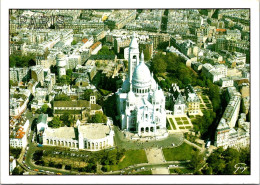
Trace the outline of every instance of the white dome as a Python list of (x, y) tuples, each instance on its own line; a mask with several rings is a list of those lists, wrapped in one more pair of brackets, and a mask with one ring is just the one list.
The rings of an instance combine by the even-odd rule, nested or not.
[(138, 83), (147, 83), (151, 81), (151, 76), (149, 68), (146, 66), (144, 62), (141, 62), (135, 69), (134, 73), (133, 74), (133, 83), (137, 82)]

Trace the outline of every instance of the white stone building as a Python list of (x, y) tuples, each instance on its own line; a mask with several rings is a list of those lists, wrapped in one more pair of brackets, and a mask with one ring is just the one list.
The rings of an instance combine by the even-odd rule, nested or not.
[(198, 115), (200, 112), (200, 100), (198, 96), (195, 91), (191, 85), (188, 85), (185, 89), (186, 100), (187, 110), (188, 114), (191, 115)]
[(222, 64), (217, 65), (213, 66), (211, 64), (207, 63), (203, 65), (202, 69), (202, 73), (204, 73), (207, 77), (211, 79), (213, 83), (218, 81), (222, 78), (227, 76), (227, 66), (226, 66)]
[(233, 79), (232, 79), (228, 77), (224, 77), (220, 79), (220, 83), (221, 87), (225, 88), (226, 87), (230, 87), (234, 86), (234, 82)]
[(218, 126), (216, 130), (215, 139), (215, 146), (220, 147), (222, 146), (225, 150), (228, 147), (232, 147), (239, 148), (249, 146), (250, 140), (250, 122), (246, 122), (246, 114), (242, 113), (238, 122), (238, 127), (235, 127), (238, 117), (240, 108), (240, 104), (241, 100), (240, 93), (238, 93), (234, 87), (228, 87), (228, 98), (229, 102), (220, 121)]
[(29, 120), (27, 120), (24, 124), (23, 126), (19, 127), (20, 128), (16, 131), (11, 131), (10, 138), (10, 146), (16, 148), (25, 148), (27, 144), (27, 133), (26, 135), (28, 128), (29, 124)]
[(76, 124), (76, 127), (68, 127), (52, 128), (46, 127), (42, 135), (42, 141), (43, 145), (66, 147), (77, 149), (81, 149), (91, 151), (96, 151), (113, 147), (114, 145), (113, 136), (114, 138), (114, 132), (110, 124), (94, 123), (89, 124), (81, 125), (80, 121), (78, 120)]
[(139, 63), (139, 46), (134, 33), (129, 48), (128, 71), (128, 78), (124, 82), (122, 88), (119, 89), (117, 93), (117, 104), (118, 112), (120, 116), (121, 125), (121, 129), (129, 131), (135, 133), (139, 136), (144, 137), (146, 136), (151, 137), (167, 137), (166, 122), (165, 97), (163, 91), (158, 86), (153, 78), (153, 76), (148, 68), (144, 62), (144, 56), (142, 52), (141, 59)]

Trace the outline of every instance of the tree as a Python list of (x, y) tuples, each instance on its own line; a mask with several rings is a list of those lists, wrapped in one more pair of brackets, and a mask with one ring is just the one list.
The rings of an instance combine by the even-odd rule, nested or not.
[(22, 149), (20, 148), (16, 148), (10, 147), (10, 155), (14, 156), (15, 159), (18, 159)]
[(191, 154), (192, 154), (192, 157), (190, 161), (189, 166), (193, 169), (194, 169), (195, 172), (199, 170), (202, 166), (204, 163), (204, 158), (202, 154), (198, 150), (196, 151), (193, 150)]
[(90, 101), (90, 97), (93, 93), (93, 90), (91, 89), (86, 89), (83, 95), (83, 99), (89, 101)]
[(69, 127), (72, 127), (74, 123), (75, 119), (74, 121), (73, 115), (66, 113), (64, 113), (60, 118), (61, 121), (63, 121), (63, 124)]
[(42, 150), (36, 150), (34, 154), (33, 155), (33, 159), (34, 161), (38, 161), (42, 160), (43, 152)]
[(22, 175), (24, 171), (19, 167), (15, 167), (12, 172), (12, 175)]
[(61, 122), (59, 117), (54, 117), (52, 121), (50, 122), (49, 122), (48, 126), (52, 127), (53, 128), (57, 128), (61, 127)]
[(96, 113), (96, 114), (92, 116), (91, 121), (93, 123), (106, 123), (107, 122), (107, 118), (103, 113), (99, 112)]
[(151, 65), (153, 71), (156, 73), (163, 73), (165, 72), (167, 67), (167, 63), (161, 58), (157, 58), (153, 60), (152, 65), (152, 67)]
[(56, 76), (58, 76), (58, 69), (56, 65), (55, 66), (53, 65), (49, 67), (51, 68), (50, 69), (51, 73), (55, 73)]
[(144, 54), (144, 59), (145, 61), (149, 61), (151, 58), (149, 50), (149, 48), (145, 48), (143, 52)]
[(109, 47), (108, 46), (104, 46), (98, 51), (97, 55), (115, 55), (114, 51), (109, 49)]
[(13, 81), (11, 79), (9, 82), (9, 86), (10, 88), (13, 84)]
[(73, 73), (72, 69), (67, 69), (66, 72), (67, 76), (71, 77), (72, 75), (72, 71)]
[(128, 68), (128, 61), (127, 60), (123, 60), (123, 61), (125, 68)]
[(41, 112), (45, 114), (47, 113), (49, 106), (46, 104), (44, 104), (41, 108)]
[(77, 43), (76, 39), (75, 41), (74, 39), (71, 44), (72, 45), (76, 45)]

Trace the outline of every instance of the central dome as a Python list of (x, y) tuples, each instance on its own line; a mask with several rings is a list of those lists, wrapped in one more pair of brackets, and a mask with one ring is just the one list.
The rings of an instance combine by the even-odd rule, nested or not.
[(134, 82), (141, 83), (146, 83), (151, 81), (151, 77), (149, 68), (146, 66), (144, 62), (141, 62), (135, 69), (134, 73), (133, 74), (133, 82), (136, 83)]

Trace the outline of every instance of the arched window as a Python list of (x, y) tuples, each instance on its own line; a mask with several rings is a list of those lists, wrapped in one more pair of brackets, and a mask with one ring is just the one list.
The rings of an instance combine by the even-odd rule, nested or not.
[(133, 55), (133, 59), (136, 59), (136, 55)]

